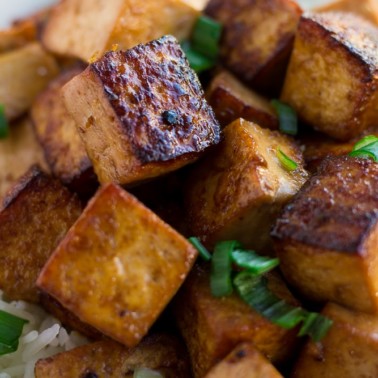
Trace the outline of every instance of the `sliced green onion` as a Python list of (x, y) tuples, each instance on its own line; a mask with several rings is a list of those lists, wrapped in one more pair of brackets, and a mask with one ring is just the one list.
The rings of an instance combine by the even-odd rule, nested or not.
[(292, 135), (296, 135), (298, 131), (298, 118), (296, 113), (294, 109), (288, 105), (278, 100), (271, 100), (271, 104), (274, 108), (277, 114), (279, 119), (279, 123), (280, 131), (286, 134)]
[(378, 141), (378, 137), (377, 137), (373, 135), (370, 135), (365, 137), (360, 140), (354, 145), (353, 150), (354, 151), (358, 150), (370, 144)]
[(11, 353), (17, 350), (20, 337), (22, 333), (23, 327), (28, 321), (8, 313), (0, 310), (0, 355)]
[(311, 337), (315, 342), (319, 341), (326, 335), (333, 323), (333, 321), (327, 318), (320, 314), (316, 313), (307, 313), (307, 316), (297, 336), (302, 336), (307, 335)]
[(216, 61), (203, 55), (192, 48), (190, 42), (186, 41), (181, 44), (182, 49), (185, 53), (190, 65), (192, 69), (198, 73), (205, 71), (213, 67), (216, 63)]
[(277, 152), (277, 156), (280, 162), (285, 169), (290, 172), (295, 170), (298, 168), (298, 164), (290, 158), (280, 149), (278, 149)]
[(164, 378), (164, 375), (161, 373), (157, 371), (151, 369), (145, 368), (138, 368), (134, 370), (133, 378)]
[(246, 269), (250, 272), (254, 274), (259, 275), (266, 273), (274, 268), (279, 265), (279, 258), (272, 258), (258, 255), (256, 252), (248, 250), (243, 250), (237, 249), (232, 252), (232, 260), (238, 267)]
[(378, 162), (378, 138), (375, 138), (375, 142), (372, 136), (369, 136), (364, 138), (358, 142), (356, 144), (353, 149), (353, 150), (349, 155), (353, 157), (371, 158), (372, 159), (376, 162)]
[(8, 122), (5, 116), (5, 112), (4, 105), (0, 104), (0, 139), (2, 139), (6, 138), (9, 134), (9, 127)]
[(209, 252), (205, 247), (200, 241), (197, 237), (190, 237), (188, 240), (198, 251), (203, 260), (208, 261), (212, 260), (211, 259), (211, 255)]

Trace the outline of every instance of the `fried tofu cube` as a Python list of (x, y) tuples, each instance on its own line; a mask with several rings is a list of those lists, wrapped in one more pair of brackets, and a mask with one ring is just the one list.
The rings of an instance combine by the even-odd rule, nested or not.
[(66, 185), (73, 190), (80, 193), (93, 193), (96, 186), (97, 179), (94, 173), (92, 164), (86, 152), (84, 144), (80, 136), (73, 119), (66, 109), (61, 92), (61, 88), (71, 79), (82, 72), (82, 68), (76, 67), (65, 72), (49, 83), (48, 87), (40, 94), (34, 102), (31, 111), (31, 115), (37, 136), (44, 150), (46, 159), (53, 175), (57, 177)]
[(78, 199), (56, 180), (45, 174), (38, 167), (33, 167), (14, 185), (5, 198), (0, 213), (0, 259), (2, 268), (0, 272), (0, 288), (10, 300), (24, 300), (38, 303), (38, 291), (36, 287), (36, 280), (45, 263), (65, 234), (81, 213), (81, 205)]
[(281, 374), (267, 361), (265, 357), (258, 352), (252, 343), (244, 343), (239, 345), (223, 360), (213, 368), (211, 370), (204, 378), (283, 378)]
[(298, 22), (302, 11), (296, 3), (290, 0), (210, 0), (205, 10), (206, 14), (223, 24), (223, 35), (220, 45), (220, 56), (223, 64), (244, 82), (264, 92), (277, 92), (282, 85), (287, 66), (292, 49)]
[(167, 34), (172, 34), (180, 40), (188, 38), (192, 28), (199, 14), (197, 10), (186, 2), (181, 0), (118, 0), (109, 1), (105, 0), (66, 0), (58, 4), (50, 18), (42, 38), (43, 42), (47, 49), (57, 54), (75, 57), (87, 61), (96, 56), (102, 56), (105, 52), (111, 50), (116, 44), (121, 49), (126, 50), (142, 43), (146, 43)]
[[(301, 187), (307, 178), (307, 173), (303, 168), (301, 152), (294, 142), (286, 136), (278, 132), (262, 128), (255, 124), (239, 118), (224, 129), (224, 140), (212, 154), (208, 156), (193, 169), (186, 186), (186, 203), (189, 221), (192, 228), (192, 234), (198, 236), (210, 249), (217, 241), (234, 239), (240, 241), (246, 247), (255, 249), (259, 252), (272, 253), (273, 248), (269, 233), (274, 220), (281, 209)], [(284, 168), (277, 155), (279, 148), (292, 159), (298, 163), (298, 168), (294, 171), (288, 171)]]
[(38, 286), (44, 291), (51, 295), (82, 321), (94, 327), (108, 336), (130, 347), (135, 346), (142, 338), (179, 288), (191, 268), (197, 255), (197, 251), (187, 240), (172, 229), (132, 196), (118, 186), (109, 184), (100, 189), (88, 205), (81, 216), (52, 255), (38, 279)]
[(302, 351), (291, 375), (292, 378), (339, 378), (376, 377), (378, 369), (378, 362), (376, 357), (378, 352), (378, 341), (376, 336), (378, 332), (378, 321), (377, 317), (361, 313), (353, 312), (346, 309), (335, 304), (329, 303), (324, 309), (322, 314), (331, 319), (334, 322), (327, 334), (320, 342), (316, 343), (309, 341)]
[(336, 139), (347, 141), (359, 135), (368, 127), (375, 126), (378, 115), (378, 77), (376, 73), (378, 69), (378, 58), (376, 52), (378, 48), (377, 29), (361, 18), (350, 14), (333, 12), (320, 14), (308, 14), (301, 17), (294, 48), (281, 97), (284, 102), (292, 106), (297, 112), (300, 118), (315, 129), (324, 133)]
[(287, 205), (275, 224), (272, 235), (275, 240), (276, 251), (281, 262), (280, 267), (288, 282), (292, 285), (309, 300), (320, 302), (332, 301), (358, 311), (378, 313), (378, 262), (376, 257), (378, 252), (378, 201), (376, 189), (378, 184), (378, 164), (370, 160), (343, 156), (327, 158), (320, 166), (318, 171), (299, 192), (292, 202)]
[[(298, 330), (289, 330), (281, 328), (259, 314), (235, 294), (229, 297), (217, 298), (211, 295), (209, 271), (206, 267), (199, 266), (194, 269), (175, 299), (173, 306), (173, 310), (178, 327), (187, 345), (195, 377), (204, 377), (214, 365), (218, 363), (238, 345), (243, 342), (252, 342), (257, 350), (275, 364), (281, 365), (288, 362), (297, 345), (298, 339), (296, 335)], [(296, 301), (278, 276), (272, 274), (267, 276), (270, 290), (289, 303), (296, 305)]]
[(242, 118), (248, 121), (256, 123), (262, 127), (273, 129), (278, 129), (279, 125), (277, 117), (275, 112), (268, 100), (248, 88), (230, 73), (226, 71), (222, 71), (214, 77), (207, 91), (206, 96), (215, 113), (217, 118), (223, 127), (227, 125), (238, 118)]
[(190, 378), (189, 368), (185, 349), (181, 342), (175, 337), (167, 334), (156, 334), (146, 337), (136, 348), (130, 349), (116, 342), (109, 340), (100, 341), (82, 346), (69, 351), (55, 355), (55, 356), (37, 361), (35, 368), (35, 374), (36, 378), (62, 378), (85, 377), (133, 377), (133, 373), (136, 369), (141, 367), (155, 370), (162, 373), (166, 378)]
[(12, 120), (23, 114), (30, 106), (35, 98), (47, 85), (52, 78), (57, 75), (59, 70), (56, 62), (53, 57), (44, 50), (39, 43), (35, 42), (23, 47), (4, 54), (0, 54), (0, 80), (1, 84), (0, 91), (0, 103), (4, 105), (6, 118)]
[(177, 41), (172, 36), (166, 36), (145, 45), (140, 45), (126, 52), (110, 52), (98, 61), (92, 64), (81, 74), (72, 79), (63, 89), (67, 107), (75, 120), (100, 183), (114, 182), (123, 185), (161, 175), (177, 169), (197, 159), (202, 151), (219, 141), (219, 125), (212, 110), (205, 100), (201, 85), (195, 73), (191, 69)]

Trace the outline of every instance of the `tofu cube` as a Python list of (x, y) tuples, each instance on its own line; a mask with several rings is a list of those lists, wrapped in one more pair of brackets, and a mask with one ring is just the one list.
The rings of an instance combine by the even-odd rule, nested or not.
[[(307, 173), (303, 168), (301, 152), (290, 138), (278, 132), (262, 128), (255, 124), (239, 118), (224, 129), (224, 140), (212, 154), (207, 156), (193, 169), (186, 186), (186, 203), (189, 220), (194, 235), (199, 236), (210, 249), (219, 240), (238, 240), (245, 246), (261, 252), (272, 253), (273, 247), (270, 235), (271, 226), (282, 207), (295, 195), (307, 178)], [(277, 155), (278, 149), (282, 150), (285, 154), (298, 163), (298, 168), (294, 171), (288, 171), (284, 168)]]
[(378, 317), (350, 311), (333, 303), (329, 303), (324, 309), (322, 313), (334, 322), (327, 334), (320, 342), (316, 343), (308, 341), (307, 345), (303, 348), (293, 370), (291, 378), (339, 378), (376, 377), (378, 369), (378, 362), (376, 357), (378, 352), (378, 341), (376, 336), (378, 332)]
[(272, 234), (278, 256), (281, 262), (280, 267), (288, 282), (292, 285), (309, 300), (320, 302), (332, 301), (358, 311), (378, 313), (378, 263), (377, 259), (378, 247), (378, 201), (376, 188), (378, 184), (378, 165), (371, 160), (343, 156), (327, 158), (320, 166), (318, 171), (306, 184), (293, 200), (286, 207), (276, 222)]
[(279, 129), (279, 123), (275, 112), (268, 100), (248, 88), (230, 73), (226, 71), (222, 71), (214, 77), (207, 91), (206, 96), (215, 113), (217, 118), (223, 127), (227, 125), (238, 118), (242, 118), (248, 121), (256, 123), (262, 127), (272, 129)]
[(73, 313), (82, 321), (94, 327), (106, 335), (130, 347), (138, 344), (181, 285), (192, 266), (197, 255), (197, 250), (183, 237), (173, 230), (122, 188), (113, 184), (108, 184), (100, 189), (48, 261), (38, 279), (38, 286), (56, 299), (66, 308)]
[[(287, 362), (295, 350), (299, 339), (296, 337), (297, 331), (284, 329), (274, 324), (259, 314), (235, 294), (229, 297), (217, 298), (212, 295), (210, 289), (210, 273), (206, 267), (199, 266), (194, 269), (173, 303), (173, 309), (177, 325), (186, 343), (191, 360), (193, 371), (196, 378), (204, 377), (209, 370), (224, 358), (238, 345), (243, 342), (252, 342), (257, 350), (275, 364), (279, 365)], [(267, 275), (269, 288), (278, 296), (290, 303), (296, 305), (297, 303), (278, 275)]]
[(100, 183), (114, 182), (123, 185), (161, 175), (177, 169), (197, 159), (202, 151), (219, 141), (219, 125), (212, 110), (204, 98), (204, 94), (197, 76), (191, 69), (177, 41), (170, 35), (126, 51), (110, 52), (98, 61), (92, 64), (81, 74), (72, 79), (63, 89), (67, 108), (72, 115), (80, 132)]
[(0, 259), (1, 263), (0, 278), (0, 288), (10, 300), (24, 300), (32, 302), (38, 302), (38, 291), (36, 285), (37, 278), (44, 265), (55, 248), (81, 213), (81, 205), (76, 196), (71, 193), (57, 180), (52, 178), (41, 171), (37, 167), (33, 167), (14, 185), (5, 198), (0, 213)]
[(87, 155), (83, 141), (82, 141), (73, 119), (66, 109), (61, 92), (61, 88), (71, 79), (82, 72), (82, 68), (76, 67), (65, 72), (49, 83), (48, 87), (40, 94), (34, 102), (31, 111), (31, 116), (37, 136), (44, 150), (45, 156), (52, 173), (71, 189), (82, 194), (93, 193), (96, 187), (97, 180), (93, 170), (93, 166)]
[(378, 114), (378, 77), (376, 73), (378, 69), (378, 57), (375, 51), (378, 49), (377, 28), (360, 18), (351, 14), (331, 12), (319, 14), (305, 14), (300, 21), (294, 48), (281, 97), (283, 101), (295, 108), (300, 118), (315, 129), (324, 133), (336, 139), (347, 141), (359, 135), (370, 126), (376, 126), (376, 121)]
[(167, 34), (172, 34), (180, 40), (187, 39), (200, 12), (183, 0), (114, 0), (110, 1), (104, 0), (65, 0), (56, 6), (50, 18), (42, 37), (43, 42), (47, 49), (59, 55), (72, 56), (86, 61), (102, 56), (105, 52), (111, 50), (116, 44), (121, 49), (129, 49), (139, 44), (148, 42)]
[(223, 24), (223, 34), (220, 46), (221, 47), (220, 56), (223, 64), (244, 82), (260, 91), (277, 93), (281, 88), (292, 49), (298, 22), (302, 11), (294, 1), (288, 0), (210, 0), (205, 10), (206, 14)]

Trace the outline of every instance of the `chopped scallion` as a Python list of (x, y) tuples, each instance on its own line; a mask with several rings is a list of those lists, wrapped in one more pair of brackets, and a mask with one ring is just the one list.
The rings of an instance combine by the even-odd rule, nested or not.
[(191, 44), (186, 42), (182, 44), (183, 51), (185, 52), (187, 58), (192, 69), (198, 73), (205, 71), (211, 68), (215, 65), (215, 63), (214, 59), (209, 58), (194, 50), (191, 45)]
[(355, 144), (355, 145), (352, 151), (349, 155), (353, 157), (370, 158), (374, 160), (376, 162), (378, 162), (378, 138), (374, 136), (370, 135), (363, 138)]
[(232, 253), (232, 260), (238, 267), (246, 269), (250, 272), (254, 274), (259, 275), (266, 273), (274, 268), (279, 265), (279, 258), (272, 258), (258, 255), (256, 252), (248, 250), (236, 249)]
[(376, 142), (378, 141), (378, 137), (377, 137), (373, 135), (370, 135), (365, 137), (360, 140), (354, 145), (353, 150), (354, 151), (358, 150), (374, 142)]
[(290, 158), (280, 149), (278, 149), (277, 152), (277, 156), (280, 162), (285, 169), (290, 172), (296, 170), (298, 166), (298, 164)]
[(333, 323), (333, 321), (317, 313), (307, 313), (307, 316), (297, 336), (301, 336), (308, 335), (316, 342), (320, 341), (327, 333)]
[(0, 355), (11, 353), (17, 350), (20, 336), (21, 336), (24, 324), (28, 322), (27, 321), (4, 311), (0, 310)]
[(198, 251), (201, 257), (206, 261), (210, 261), (211, 259), (211, 255), (207, 249), (205, 247), (200, 241), (198, 238), (194, 237), (190, 237), (188, 240)]
[(5, 116), (5, 112), (4, 105), (0, 104), (0, 139), (2, 139), (6, 138), (9, 134), (9, 127), (8, 122)]
[(296, 135), (298, 131), (298, 118), (295, 110), (288, 105), (278, 100), (271, 100), (271, 104), (274, 108), (278, 116), (279, 120), (279, 125), (280, 131), (286, 134), (292, 135)]
[(145, 368), (138, 368), (134, 370), (133, 378), (164, 378), (164, 375), (161, 373), (157, 371), (151, 369)]

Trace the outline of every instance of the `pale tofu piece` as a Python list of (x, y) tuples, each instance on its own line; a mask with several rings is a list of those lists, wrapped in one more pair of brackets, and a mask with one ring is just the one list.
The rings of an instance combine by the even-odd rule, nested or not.
[(281, 97), (282, 101), (292, 106), (297, 112), (300, 118), (315, 129), (339, 140), (347, 141), (359, 135), (368, 127), (377, 126), (378, 108), (378, 56), (376, 52), (378, 48), (378, 29), (360, 17), (345, 13), (330, 12), (319, 14), (307, 14), (301, 17), (294, 48)]
[(332, 320), (333, 324), (327, 334), (320, 342), (316, 343), (309, 341), (306, 346), (302, 349), (298, 360), (295, 365), (291, 378), (359, 378), (376, 377), (378, 370), (378, 362), (377, 358), (378, 348), (378, 342), (377, 338), (378, 328), (378, 317), (350, 311), (335, 304), (329, 303), (321, 313)]
[(139, 44), (148, 42), (167, 34), (172, 34), (180, 40), (187, 39), (199, 14), (198, 10), (181, 0), (98, 0), (63, 0), (53, 11), (43, 35), (42, 40), (47, 49), (57, 54), (75, 57), (87, 61), (101, 56), (107, 51), (112, 50), (114, 45), (123, 50), (129, 49)]
[(66, 308), (73, 313), (82, 321), (94, 327), (106, 335), (130, 347), (137, 345), (179, 288), (192, 266), (197, 256), (197, 250), (183, 237), (171, 228), (133, 197), (121, 188), (113, 184), (108, 184), (100, 189), (89, 203), (83, 213), (54, 252), (38, 278), (38, 285), (41, 289), (54, 297)]
[(317, 302), (332, 301), (358, 311), (378, 313), (378, 299), (376, 294), (378, 290), (378, 199), (377, 195), (378, 179), (378, 165), (373, 160), (343, 156), (327, 158), (320, 166), (318, 171), (306, 184), (293, 200), (287, 205), (275, 224), (272, 235), (275, 240), (275, 248), (281, 263), (280, 267), (288, 282), (309, 300)]
[(279, 129), (279, 124), (276, 113), (268, 100), (247, 87), (230, 73), (226, 71), (222, 71), (215, 76), (211, 82), (206, 94), (206, 98), (213, 109), (217, 118), (223, 127), (227, 125), (238, 118), (242, 118), (248, 121), (256, 123), (262, 127), (273, 129)]
[(298, 22), (302, 12), (297, 3), (290, 0), (210, 0), (205, 9), (205, 13), (219, 22), (223, 25), (223, 32), (220, 47), (220, 56), (222, 63), (245, 83), (264, 92), (277, 93), (281, 88), (292, 49)]
[(145, 45), (140, 45), (126, 52), (109, 52), (98, 61), (92, 64), (81, 74), (72, 79), (63, 89), (67, 108), (75, 120), (100, 183), (114, 182), (123, 185), (141, 181), (170, 172), (196, 160), (204, 150), (220, 140), (220, 127), (211, 108), (206, 102), (202, 88), (197, 76), (189, 66), (182, 50), (175, 38), (166, 36)]
[[(224, 139), (219, 146), (193, 169), (186, 186), (186, 205), (190, 224), (192, 228), (192, 234), (198, 236), (210, 249), (217, 241), (226, 240), (239, 240), (245, 247), (272, 254), (273, 248), (269, 233), (272, 225), (282, 207), (294, 196), (304, 183), (307, 178), (307, 173), (304, 169), (301, 152), (292, 139), (278, 132), (262, 128), (255, 124), (240, 119), (227, 126), (224, 130)], [(278, 149), (282, 150), (285, 154), (298, 163), (298, 168), (294, 171), (287, 171), (277, 157)]]
[(36, 280), (42, 268), (58, 244), (63, 238), (68, 230), (81, 213), (81, 204), (74, 194), (70, 193), (59, 181), (45, 174), (38, 167), (33, 167), (23, 176), (17, 182), (8, 193), (3, 202), (3, 207), (0, 212), (0, 259), (1, 263), (0, 278), (0, 288), (8, 299), (38, 302), (38, 291), (36, 287)]
[(58, 66), (54, 58), (42, 48), (38, 42), (33, 42), (13, 51), (0, 55), (0, 104), (4, 105), (5, 110), (5, 114), (8, 120), (12, 120), (20, 116), (28, 110), (36, 96), (46, 87), (50, 80), (58, 74), (59, 70)]
[(252, 343), (243, 343), (238, 346), (223, 360), (214, 367), (211, 370), (204, 378), (284, 378), (263, 355), (258, 352)]

